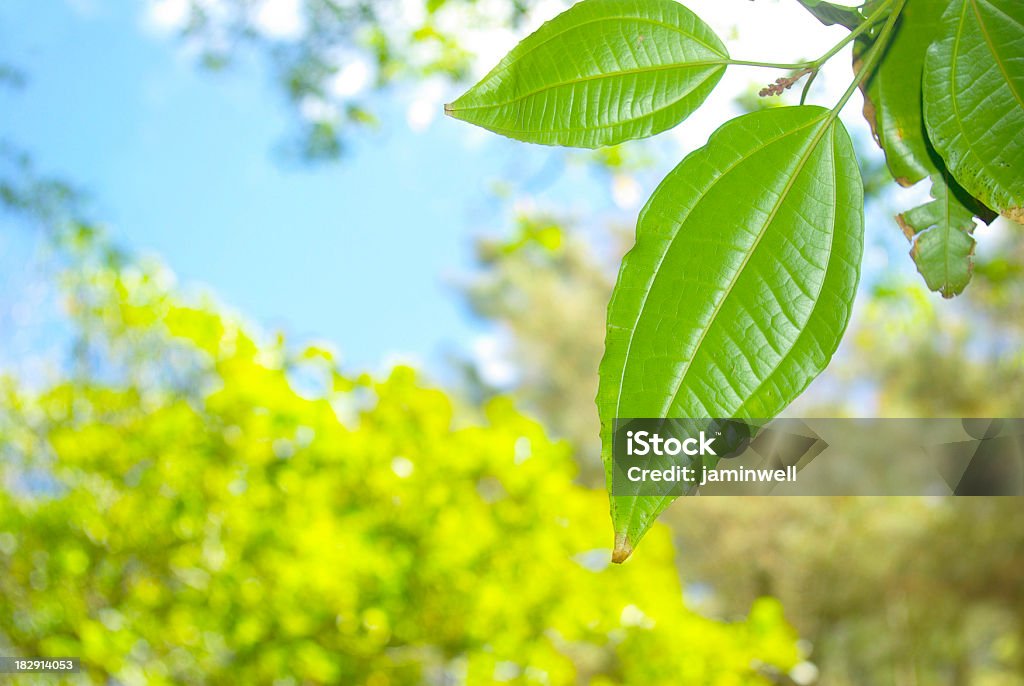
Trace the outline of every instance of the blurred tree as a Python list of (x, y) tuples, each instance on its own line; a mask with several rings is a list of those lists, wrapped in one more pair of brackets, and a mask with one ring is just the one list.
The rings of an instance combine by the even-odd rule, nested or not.
[[(975, 684), (1024, 685), (1024, 533), (1017, 524), (1024, 508), (1019, 499), (811, 498), (698, 498), (679, 502), (665, 514), (680, 547), (679, 567), (707, 612), (727, 618), (743, 611), (755, 597), (778, 596), (801, 635), (809, 640), (823, 683), (840, 685)], [(1018, 264), (1024, 263), (1024, 239), (1012, 229), (991, 240), (995, 257), (979, 256), (974, 290), (951, 303), (927, 292), (918, 280), (878, 285), (863, 298), (848, 348), (801, 405), (800, 412), (837, 416), (857, 411), (849, 399), (869, 393), (877, 416), (1019, 416), (1024, 410), (1024, 360), (1022, 356), (1024, 284)], [(593, 416), (593, 388), (587, 383), (602, 354), (604, 329), (576, 323), (602, 321), (613, 274), (573, 223), (544, 218), (520, 218), (518, 231), (505, 242), (485, 241), (480, 247), (482, 273), (466, 289), (474, 309), (510, 333), (508, 357), (518, 367), (517, 384), (509, 391), (556, 431), (576, 441), (584, 475), (600, 476), (591, 427), (579, 418)], [(556, 244), (533, 238), (537, 228), (561, 238)], [(611, 228), (611, 245), (622, 244), (622, 234)], [(600, 230), (587, 225), (587, 236)]]
[(676, 508), (670, 520), (683, 553), (682, 565), (686, 578), (705, 580), (715, 590), (704, 610), (727, 615), (760, 594), (771, 593), (783, 600), (790, 618), (813, 647), (811, 657), (821, 671), (821, 683), (842, 685), (966, 684), (1024, 685), (1024, 601), (1020, 570), (1024, 562), (1024, 534), (1017, 525), (1022, 505), (1014, 498), (961, 498), (957, 499), (804, 497), (800, 498), (694, 498)]
[(71, 185), (59, 178), (43, 176), (38, 173), (29, 154), (11, 144), (0, 141), (0, 211), (18, 215), (22, 219), (46, 231), (57, 225), (80, 201), (81, 193)]
[(33, 392), (9, 377), (0, 386), (0, 654), (80, 656), (93, 683), (611, 684), (631, 683), (769, 684), (799, 661), (795, 638), (774, 601), (758, 600), (745, 621), (724, 623), (703, 618), (684, 607), (667, 529), (659, 528), (640, 561), (610, 569), (607, 531), (594, 525), (608, 507), (604, 493), (572, 485), (574, 469), (567, 445), (549, 441), (540, 425), (516, 412), (507, 398), (494, 398), (477, 412), (424, 385), (412, 369), (396, 367), (386, 379), (346, 376), (321, 347), (292, 352), (280, 338), (264, 343), (210, 302), (186, 303), (174, 295), (167, 272), (108, 253), (92, 254), (93, 229), (80, 225), (68, 234), (68, 244), (86, 252), (63, 282), (76, 336), (77, 364), (69, 379)]
[[(494, 41), (496, 33), (518, 27), (537, 0), (191, 0), (186, 4), (172, 0), (155, 0), (150, 6), (158, 9), (161, 5), (186, 6), (173, 23), (186, 41), (198, 49), (203, 65), (219, 70), (230, 64), (241, 50), (252, 49), (268, 57), (276, 77), (299, 117), (298, 154), (307, 160), (330, 159), (340, 155), (348, 132), (378, 123), (371, 94), (401, 80), (414, 80), (424, 84), (432, 79), (457, 80), (467, 77), (473, 56), (466, 43), (482, 46)], [(439, 108), (440, 102), (428, 106)]]
[(918, 280), (908, 283), (892, 279), (876, 286), (862, 313), (862, 323), (855, 332), (857, 354), (850, 356), (842, 370), (846, 384), (873, 384), (876, 388), (876, 407), (881, 416), (942, 416), (1013, 417), (1024, 416), (1024, 273), (1024, 244), (1018, 227), (1002, 219), (997, 235), (989, 236), (986, 254), (976, 258), (974, 280), (978, 291), (953, 302), (937, 302)]
[[(477, 255), (481, 269), (475, 278), (466, 284), (465, 292), (472, 310), (480, 316), (498, 324), (509, 345), (509, 361), (517, 370), (517, 396), (522, 405), (544, 419), (545, 425), (558, 436), (567, 438), (577, 453), (583, 478), (592, 486), (601, 487), (605, 476), (599, 458), (599, 424), (594, 406), (597, 384), (595, 361), (603, 354), (604, 313), (610, 288), (608, 276), (613, 260), (603, 261), (577, 231), (568, 230), (555, 216), (519, 216), (510, 240), (486, 239), (477, 242)], [(615, 234), (610, 251), (616, 259), (624, 248), (625, 232)]]

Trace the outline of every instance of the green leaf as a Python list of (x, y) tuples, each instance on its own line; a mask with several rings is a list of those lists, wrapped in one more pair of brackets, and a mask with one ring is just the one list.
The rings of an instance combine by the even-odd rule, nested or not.
[[(927, 48), (938, 33), (942, 13), (949, 0), (912, 0), (906, 4), (884, 57), (877, 69), (862, 88), (865, 94), (864, 114), (880, 147), (884, 150), (888, 167), (896, 181), (904, 186), (910, 186), (938, 172), (925, 131), (922, 107), (922, 75)], [(854, 72), (858, 70), (861, 55), (872, 43), (872, 38), (860, 38), (855, 45)]]
[[(614, 418), (666, 417), (681, 418), (773, 418), (826, 367), (847, 325), (859, 275), (863, 237), (863, 186), (852, 144), (843, 126), (831, 113), (819, 107), (803, 106), (758, 111), (729, 121), (713, 135), (706, 146), (688, 155), (657, 189), (639, 218), (635, 247), (625, 256), (609, 307), (605, 355), (601, 364), (597, 402), (602, 425), (602, 455), (611, 487), (611, 436)], [(671, 499), (646, 496), (612, 496), (611, 509), (616, 536), (615, 561), (623, 561)]]
[(897, 220), (912, 244), (911, 255), (930, 290), (942, 293), (943, 297), (950, 298), (962, 292), (970, 280), (973, 270), (973, 257), (975, 241), (972, 235), (975, 228), (974, 215), (985, 211), (972, 205), (973, 198), (958, 197), (958, 192), (965, 196), (965, 192), (941, 174), (932, 176), (932, 191), (933, 201), (898, 215)]
[(1024, 3), (1019, 0), (953, 0), (942, 18), (941, 34), (927, 52), (924, 74), (924, 112), (929, 137), (957, 181), (970, 193), (988, 206), (1024, 222)]
[(838, 5), (820, 0), (798, 0), (805, 8), (823, 24), (827, 26), (838, 24), (852, 30), (858, 26), (865, 19), (856, 8)]
[[(974, 214), (988, 222), (993, 218), (991, 212), (972, 197), (951, 178), (942, 160), (932, 146), (925, 130), (922, 97), (922, 77), (927, 50), (942, 28), (941, 17), (948, 0), (912, 0), (906, 4), (884, 58), (866, 84), (864, 114), (885, 154), (888, 167), (897, 182), (904, 186), (912, 186), (928, 176), (932, 179), (934, 201), (898, 215), (897, 222), (913, 244), (911, 255), (930, 289), (937, 291), (947, 298), (960, 294), (970, 279), (972, 269)], [(855, 72), (861, 54), (871, 45), (871, 39), (857, 41), (855, 49)]]
[(705, 100), (721, 78), (729, 61), (728, 51), (713, 31), (688, 9), (673, 0), (584, 0), (546, 24), (519, 44), (478, 84), (445, 108), (446, 114), (512, 138), (540, 144), (594, 148), (653, 135), (679, 124)]

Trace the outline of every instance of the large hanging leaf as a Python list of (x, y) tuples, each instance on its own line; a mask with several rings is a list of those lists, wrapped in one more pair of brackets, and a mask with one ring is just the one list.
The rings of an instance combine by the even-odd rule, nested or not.
[(953, 0), (942, 17), (941, 35), (928, 49), (924, 73), (924, 101), (925, 119), (930, 139), (957, 181), (986, 205), (1024, 222), (1024, 3), (1019, 0)]
[(584, 0), (546, 24), (519, 44), (490, 73), (460, 98), (445, 107), (447, 114), (506, 136), (534, 143), (592, 148), (657, 134), (680, 123), (704, 101), (723, 75), (729, 58), (726, 48), (712, 30), (689, 10), (673, 0)]
[[(859, 275), (863, 232), (863, 186), (851, 141), (840, 121), (820, 107), (801, 106), (758, 111), (723, 124), (704, 147), (687, 156), (660, 185), (639, 218), (635, 247), (625, 256), (609, 307), (605, 356), (601, 364), (597, 402), (602, 424), (603, 457), (611, 488), (611, 436), (614, 418), (665, 417), (688, 418), (771, 418), (792, 401), (829, 362), (847, 325)], [(647, 496), (612, 496), (611, 507), (616, 537), (615, 561), (623, 561), (671, 499)]]
[[(877, 141), (885, 153), (887, 165), (896, 181), (904, 186), (910, 186), (937, 172), (925, 131), (922, 106), (922, 75), (927, 48), (938, 33), (942, 13), (948, 4), (948, 0), (910, 0), (904, 8), (883, 59), (862, 88), (865, 96), (864, 115), (871, 127)], [(859, 70), (860, 57), (872, 43), (872, 38), (865, 37), (858, 40), (855, 46), (855, 72)]]
[(973, 257), (975, 241), (972, 236), (975, 226), (974, 215), (985, 211), (972, 205), (973, 199), (958, 197), (957, 192), (966, 194), (957, 186), (950, 188), (947, 182), (956, 183), (941, 174), (932, 176), (932, 189), (933, 201), (898, 215), (897, 220), (912, 244), (911, 255), (930, 289), (941, 293), (943, 297), (950, 298), (962, 292), (971, 278), (973, 270)]

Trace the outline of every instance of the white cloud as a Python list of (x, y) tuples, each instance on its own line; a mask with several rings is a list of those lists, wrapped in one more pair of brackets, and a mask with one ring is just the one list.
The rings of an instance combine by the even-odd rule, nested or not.
[(370, 65), (363, 59), (355, 58), (340, 68), (336, 74), (331, 78), (328, 84), (328, 90), (333, 96), (343, 99), (357, 95), (365, 89), (369, 83), (371, 75)]
[(480, 78), (495, 66), (517, 43), (522, 37), (502, 27), (490, 30), (472, 31), (466, 32), (461, 43), (465, 49), (475, 56), (472, 68), (475, 78)]
[(446, 85), (441, 81), (433, 80), (424, 83), (417, 88), (406, 111), (406, 118), (407, 124), (411, 130), (418, 133), (427, 130), (443, 109)]
[(257, 8), (253, 18), (253, 22), (257, 29), (267, 37), (276, 39), (287, 40), (299, 38), (304, 32), (306, 25), (305, 18), (303, 14), (303, 4), (301, 0), (263, 0)]
[(190, 6), (188, 0), (150, 0), (146, 8), (143, 22), (146, 28), (158, 33), (171, 33), (184, 27), (189, 18)]
[(300, 101), (299, 105), (300, 113), (307, 121), (314, 122), (319, 122), (334, 121), (338, 119), (339, 113), (337, 105), (315, 96), (306, 96)]
[(424, 131), (430, 127), (437, 115), (438, 107), (435, 101), (425, 98), (417, 98), (411, 103), (407, 109), (406, 116), (407, 124), (411, 130), (418, 133)]

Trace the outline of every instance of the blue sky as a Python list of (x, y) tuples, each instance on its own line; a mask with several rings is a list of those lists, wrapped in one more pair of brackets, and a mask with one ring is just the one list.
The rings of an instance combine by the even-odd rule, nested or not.
[[(471, 267), (472, 236), (501, 230), (511, 215), (491, 194), (491, 184), (512, 169), (529, 176), (562, 153), (478, 135), (464, 125), (441, 117), (425, 131), (415, 133), (406, 125), (403, 98), (382, 98), (383, 131), (362, 137), (342, 162), (305, 168), (283, 162), (274, 150), (295, 126), (287, 105), (258, 58), (216, 74), (201, 70), (173, 38), (145, 30), (139, 5), (120, 3), (84, 13), (67, 4), (17, 0), (0, 6), (0, 59), (23, 69), (29, 79), (23, 90), (0, 92), (2, 136), (30, 152), (39, 170), (63, 176), (89, 191), (94, 211), (118, 242), (138, 253), (159, 255), (187, 286), (207, 285), (220, 299), (267, 330), (283, 329), (298, 340), (323, 339), (337, 344), (347, 365), (372, 368), (398, 353), (436, 364), (448, 350), (461, 349), (482, 330), (462, 306), (451, 282)], [(599, 181), (583, 176), (572, 185), (590, 198)], [(564, 189), (548, 190), (552, 202), (573, 202)]]

